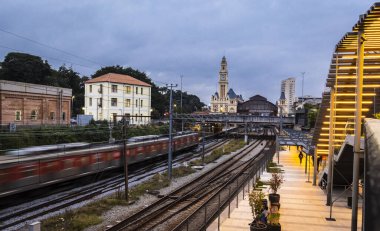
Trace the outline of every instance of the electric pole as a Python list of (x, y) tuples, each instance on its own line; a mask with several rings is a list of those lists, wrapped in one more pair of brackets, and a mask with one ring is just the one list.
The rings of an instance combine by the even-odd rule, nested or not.
[(302, 76), (302, 101), (304, 101), (304, 78), (305, 72), (301, 72)]
[(126, 116), (124, 115), (122, 116), (123, 122), (123, 147), (124, 165), (125, 183), (125, 200), (128, 201), (128, 168), (127, 151), (126, 140), (127, 136), (126, 131)]
[(170, 181), (172, 178), (172, 151), (173, 153), (172, 146), (172, 142), (173, 138), (172, 135), (173, 121), (172, 100), (173, 102), (172, 95), (172, 89), (173, 87), (177, 87), (177, 84), (171, 84), (165, 86), (170, 87), (170, 93), (169, 118), (169, 138), (168, 157), (168, 176)]
[[(182, 92), (182, 83), (183, 75), (180, 76), (181, 80), (181, 97), (180, 101), (181, 111), (181, 115), (183, 112), (183, 107)], [(181, 130), (183, 133), (184, 129), (184, 122), (182, 118), (181, 122), (181, 126), (182, 130)]]

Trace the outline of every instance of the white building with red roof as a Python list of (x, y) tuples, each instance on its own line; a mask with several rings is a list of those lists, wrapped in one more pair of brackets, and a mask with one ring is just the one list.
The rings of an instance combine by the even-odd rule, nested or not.
[(93, 115), (94, 120), (121, 120), (122, 116), (126, 116), (129, 117), (129, 124), (149, 124), (151, 112), (151, 85), (127, 75), (119, 74), (109, 73), (86, 81), (85, 86), (85, 105), (84, 110), (86, 115)]

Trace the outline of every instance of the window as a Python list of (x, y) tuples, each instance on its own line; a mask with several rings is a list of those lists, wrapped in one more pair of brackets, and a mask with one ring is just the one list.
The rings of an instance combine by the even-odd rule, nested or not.
[(50, 117), (49, 115), (50, 119), (51, 120), (55, 120), (55, 112), (50, 112)]
[(62, 112), (62, 120), (65, 121), (66, 119), (66, 112)]
[(126, 89), (126, 93), (129, 94), (131, 93), (131, 86), (127, 86)]
[(143, 114), (140, 114), (140, 121), (142, 121), (142, 118)]
[(143, 107), (143, 100), (141, 100), (140, 103), (140, 107)]
[(138, 107), (138, 100), (136, 99), (135, 103), (135, 107)]
[(92, 85), (89, 85), (89, 92), (92, 93)]
[(143, 88), (141, 86), (141, 94), (143, 94)]
[(130, 99), (126, 99), (125, 103), (125, 107), (130, 107), (131, 103), (131, 100)]
[(36, 110), (32, 110), (31, 115), (31, 120), (37, 120), (37, 111)]
[(117, 85), (113, 85), (111, 86), (112, 92), (113, 93), (117, 93)]
[(98, 93), (99, 92), (101, 95), (103, 92), (103, 86), (102, 83), (99, 87)]
[(92, 106), (92, 98), (89, 98), (89, 106)]
[(17, 121), (21, 121), (21, 111), (16, 111), (15, 114), (15, 120)]
[(117, 106), (117, 98), (111, 98), (111, 106)]
[(136, 91), (135, 91), (137, 95), (138, 93), (138, 87), (136, 87)]

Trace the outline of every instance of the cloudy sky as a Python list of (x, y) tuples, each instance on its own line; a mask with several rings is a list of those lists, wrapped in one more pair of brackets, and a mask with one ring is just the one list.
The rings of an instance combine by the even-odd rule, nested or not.
[(368, 0), (239, 0), (235, 1), (189, 0), (119, 0), (58, 1), (44, 0), (2, 0), (0, 10), (0, 60), (8, 53), (15, 50), (41, 56), (56, 68), (64, 63), (83, 75), (91, 75), (102, 66), (113, 65), (130, 66), (145, 72), (159, 85), (166, 83), (180, 83), (180, 75), (183, 75), (183, 89), (200, 97), (203, 102), (209, 103), (211, 94), (216, 91), (220, 61), (223, 55), (227, 56), (230, 86), (246, 99), (256, 94), (261, 94), (273, 102), (280, 97), (280, 80), (290, 77), (296, 77), (297, 85), (296, 95), (301, 95), (301, 73), (305, 72), (304, 94), (320, 96), (323, 89), (332, 53), (335, 45), (346, 32), (350, 31), (360, 16), (374, 3)]

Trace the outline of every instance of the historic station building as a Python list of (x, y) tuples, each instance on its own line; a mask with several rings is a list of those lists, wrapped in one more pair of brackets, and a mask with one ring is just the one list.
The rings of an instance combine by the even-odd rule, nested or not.
[(236, 111), (240, 114), (243, 114), (261, 116), (276, 116), (277, 114), (277, 106), (270, 102), (264, 97), (259, 95), (256, 95), (252, 97), (247, 101), (238, 105), (238, 111)]
[[(218, 92), (213, 93), (215, 94), (211, 96), (211, 113), (237, 113), (238, 103), (243, 102), (242, 96), (241, 95), (237, 95), (232, 88), (228, 89), (228, 75), (227, 62), (225, 57), (224, 55), (221, 62), (221, 66), (219, 74), (218, 91)], [(228, 91), (226, 90), (229, 89)]]

